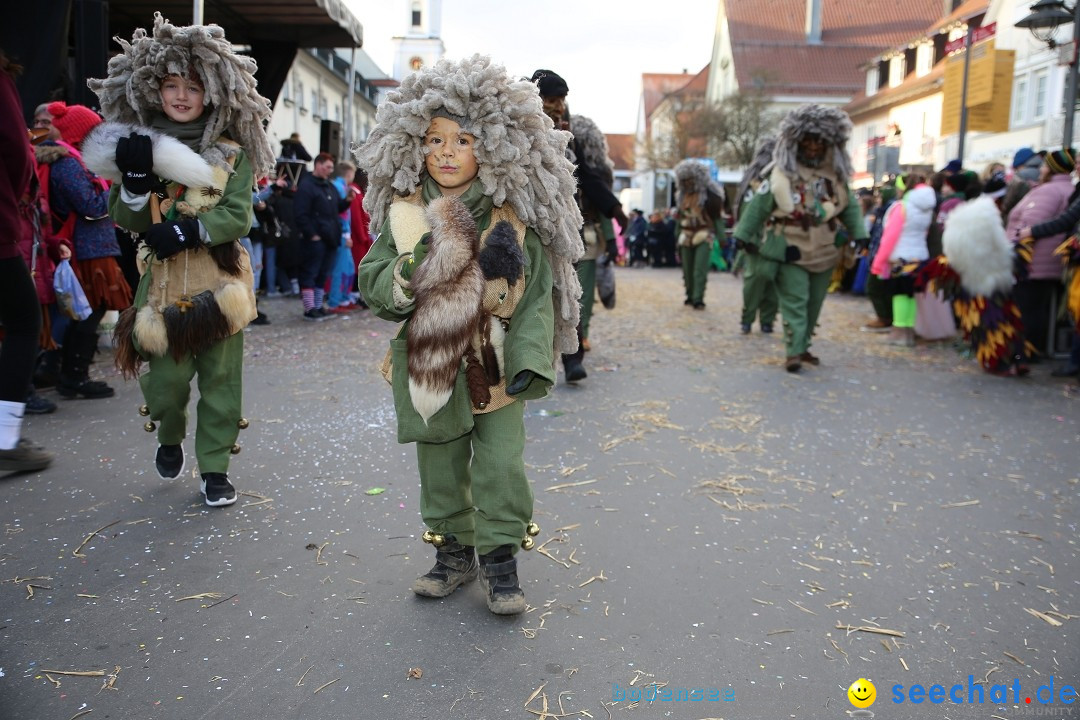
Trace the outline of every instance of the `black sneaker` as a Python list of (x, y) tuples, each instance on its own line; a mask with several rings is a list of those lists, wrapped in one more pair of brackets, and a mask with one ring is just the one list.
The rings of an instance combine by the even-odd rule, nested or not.
[(696, 310), (705, 310), (706, 306), (704, 302), (699, 301), (693, 304), (693, 309)]
[(53, 455), (47, 452), (42, 448), (30, 442), (23, 437), (17, 441), (16, 447), (8, 450), (0, 450), (0, 472), (28, 472), (42, 470), (49, 466), (53, 459)]
[(517, 564), (510, 545), (503, 545), (490, 553), (479, 555), (480, 569), (480, 580), (486, 594), (487, 607), (492, 613), (500, 615), (515, 615), (525, 611), (526, 605), (524, 594), (519, 586), (516, 572)]
[(57, 411), (57, 405), (51, 401), (35, 393), (31, 393), (26, 400), (24, 411), (27, 414), (49, 414)]
[(182, 473), (185, 466), (185, 455), (181, 444), (175, 445), (160, 445), (157, 451), (155, 461), (156, 469), (160, 479), (167, 480), (176, 478)]
[(762, 333), (767, 334), (773, 334), (773, 324), (761, 324), (760, 329)]
[(742, 323), (740, 327), (741, 334), (750, 334), (752, 328), (750, 324)]
[(451, 540), (444, 545), (436, 549), (436, 561), (434, 567), (426, 574), (417, 578), (412, 585), (413, 592), (424, 597), (440, 598), (448, 596), (458, 587), (476, 578), (477, 574), (477, 563), (474, 547), (462, 545), (454, 540)]
[(338, 317), (338, 314), (329, 311), (324, 307), (320, 307), (315, 309), (316, 311), (322, 319), (332, 319)]
[(206, 505), (213, 507), (229, 506), (235, 503), (237, 499), (237, 492), (225, 473), (206, 472), (202, 474), (201, 491), (205, 498)]
[(323, 321), (325, 318), (319, 309), (311, 308), (313, 309), (308, 310), (303, 313), (303, 317), (305, 320), (319, 322)]

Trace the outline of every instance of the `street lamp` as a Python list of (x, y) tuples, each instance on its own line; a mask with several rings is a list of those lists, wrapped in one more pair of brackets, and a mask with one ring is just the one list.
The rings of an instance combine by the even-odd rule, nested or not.
[(1040, 0), (1030, 7), (1031, 14), (1016, 23), (1016, 27), (1028, 29), (1036, 39), (1048, 45), (1051, 50), (1057, 46), (1053, 36), (1059, 26), (1073, 22), (1073, 36), (1066, 91), (1065, 116), (1063, 139), (1063, 148), (1072, 147), (1073, 126), (1077, 91), (1078, 73), (1077, 50), (1080, 45), (1080, 0), (1076, 0), (1074, 7), (1070, 8), (1061, 0)]

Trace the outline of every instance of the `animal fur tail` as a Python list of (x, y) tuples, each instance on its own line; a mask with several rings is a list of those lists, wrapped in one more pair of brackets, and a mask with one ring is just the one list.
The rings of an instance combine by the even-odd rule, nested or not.
[(122, 177), (115, 160), (117, 141), (133, 132), (150, 136), (153, 148), (153, 170), (157, 175), (189, 187), (204, 187), (213, 185), (212, 167), (202, 157), (176, 139), (150, 128), (115, 122), (104, 122), (95, 127), (84, 139), (81, 151), (86, 167), (99, 176), (117, 182), (121, 181)]
[(428, 254), (412, 275), (411, 284), (415, 305), (407, 330), (407, 345), (409, 388), (412, 404), (425, 423), (449, 401), (462, 360), (481, 318), (485, 278), (478, 262), (479, 238), (475, 222), (467, 208), (456, 197), (441, 197), (427, 207), (427, 218), (432, 229)]

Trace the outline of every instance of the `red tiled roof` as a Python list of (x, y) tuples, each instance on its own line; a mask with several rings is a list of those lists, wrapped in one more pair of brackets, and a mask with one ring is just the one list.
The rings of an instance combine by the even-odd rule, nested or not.
[(865, 73), (859, 69), (875, 52), (911, 41), (942, 15), (942, 0), (822, 0), (823, 7), (821, 44), (808, 45), (805, 35), (806, 0), (724, 0), (737, 78), (739, 88), (763, 87), (767, 92), (834, 95), (854, 95), (865, 83)]
[(662, 100), (667, 96), (685, 86), (694, 77), (688, 74), (666, 74), (644, 73), (642, 77), (642, 81), (644, 108), (644, 114), (647, 121), (651, 117), (653, 112)]
[(609, 150), (609, 156), (614, 164), (616, 170), (634, 170), (634, 160), (635, 138), (634, 134), (606, 134), (605, 137), (607, 141)]

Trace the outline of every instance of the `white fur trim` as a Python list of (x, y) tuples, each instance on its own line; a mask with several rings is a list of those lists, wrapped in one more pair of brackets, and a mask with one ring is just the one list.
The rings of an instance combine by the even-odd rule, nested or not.
[(164, 177), (183, 185), (191, 187), (209, 186), (214, 185), (214, 177), (209, 164), (198, 154), (176, 139), (150, 128), (114, 122), (104, 122), (95, 127), (84, 139), (81, 152), (87, 168), (98, 175), (115, 182), (120, 182), (122, 177), (115, 160), (117, 141), (133, 132), (150, 136), (153, 147), (153, 171), (160, 177)]
[(413, 407), (421, 417), (426, 425), (429, 419), (448, 403), (453, 390), (453, 386), (448, 390), (435, 390), (426, 385), (419, 384), (410, 376), (409, 381), (409, 391)]
[(770, 174), (770, 187), (777, 207), (774, 214), (779, 215), (790, 215), (794, 210), (794, 202), (792, 194), (790, 178), (777, 166), (774, 167)]
[(228, 321), (230, 329), (233, 333), (238, 332), (246, 326), (256, 317), (255, 302), (251, 289), (247, 284), (240, 282), (230, 282), (213, 294), (219, 309)]
[(424, 208), (405, 201), (399, 201), (392, 204), (389, 211), (390, 229), (396, 246), (399, 253), (411, 253), (416, 245), (424, 234), (431, 232), (431, 227), (426, 217)]
[(998, 291), (1008, 291), (1014, 283), (1013, 267), (1014, 249), (1007, 239), (998, 209), (992, 199), (984, 196), (964, 204), (951, 211), (946, 219), (943, 235), (943, 248), (949, 263), (960, 276), (963, 287), (971, 294), (989, 296)]
[(157, 356), (162, 356), (168, 351), (168, 340), (163, 318), (159, 312), (148, 304), (138, 311), (135, 322), (134, 335), (139, 347), (146, 353)]
[(499, 318), (490, 315), (488, 319), (489, 325), (489, 340), (492, 347), (495, 351), (500, 377), (505, 379), (505, 373), (504, 350), (506, 333)]

